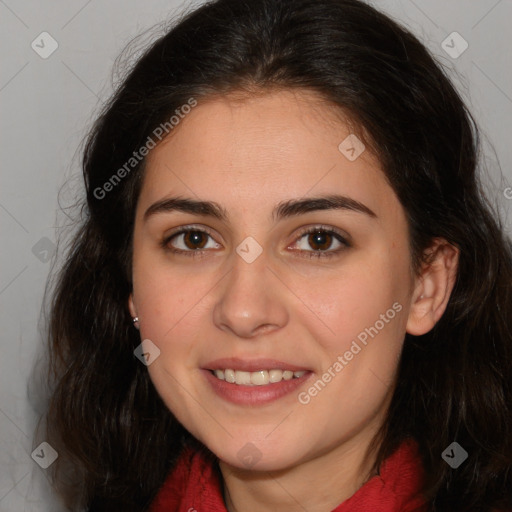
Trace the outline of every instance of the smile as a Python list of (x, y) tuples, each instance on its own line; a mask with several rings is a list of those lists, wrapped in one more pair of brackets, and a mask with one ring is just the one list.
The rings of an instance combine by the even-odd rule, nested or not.
[(254, 371), (254, 372), (235, 370), (227, 368), (223, 370), (221, 369), (211, 370), (211, 373), (217, 377), (217, 379), (233, 384), (245, 386), (260, 386), (278, 383), (282, 381), (287, 381), (296, 378), (302, 377), (307, 371), (296, 371), (275, 369)]

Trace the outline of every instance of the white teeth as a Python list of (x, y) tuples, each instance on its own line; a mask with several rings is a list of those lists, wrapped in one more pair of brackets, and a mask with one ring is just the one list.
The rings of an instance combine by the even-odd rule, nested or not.
[(283, 372), (282, 370), (274, 369), (269, 371), (269, 378), (271, 383), (276, 383), (281, 381), (283, 376)]
[(295, 372), (288, 370), (273, 369), (269, 370), (262, 370), (254, 372), (249, 372), (230, 369), (222, 370), (218, 369), (213, 371), (214, 375), (220, 380), (224, 380), (229, 383), (236, 383), (237, 385), (256, 386), (266, 385), (270, 383), (277, 383), (283, 380), (289, 380), (302, 377), (307, 371), (297, 371)]
[(245, 385), (250, 385), (251, 383), (251, 374), (250, 372), (240, 371), (236, 370), (238, 371), (235, 371), (235, 380), (236, 384)]
[(250, 378), (251, 384), (256, 385), (264, 385), (269, 383), (269, 372), (265, 370), (264, 370), (257, 372), (253, 372), (250, 374)]

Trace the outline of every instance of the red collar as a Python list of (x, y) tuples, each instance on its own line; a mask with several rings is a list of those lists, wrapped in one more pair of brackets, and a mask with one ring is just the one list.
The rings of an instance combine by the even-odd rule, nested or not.
[[(380, 475), (374, 476), (353, 495), (337, 507), (332, 512), (400, 512), (424, 512), (426, 508), (423, 500), (412, 497), (419, 490), (423, 473), (415, 441), (405, 441), (382, 465)], [(207, 451), (187, 448), (181, 455), (176, 466), (170, 473), (151, 506), (150, 512), (227, 512), (223, 499), (220, 472), (215, 458)]]

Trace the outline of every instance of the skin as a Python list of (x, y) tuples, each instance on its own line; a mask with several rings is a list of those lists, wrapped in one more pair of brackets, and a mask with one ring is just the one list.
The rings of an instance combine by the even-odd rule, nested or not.
[[(228, 511), (305, 510), (312, 512), (330, 511), (353, 494), (371, 476), (372, 456), (365, 451), (383, 420), (390, 400), (405, 332), (421, 334), (429, 331), (444, 312), (455, 278), (458, 251), (442, 240), (433, 241), (433, 261), (416, 276), (412, 273), (406, 217), (375, 156), (367, 149), (351, 163), (337, 147), (351, 133), (349, 126), (312, 92), (276, 90), (261, 94), (230, 96), (202, 100), (149, 156), (136, 212), (133, 248), (133, 291), (128, 304), (131, 314), (139, 317), (141, 340), (150, 339), (161, 353), (147, 369), (157, 390), (180, 423), (219, 457)], [(222, 357), (273, 358), (309, 368), (313, 373), (298, 391), (307, 391), (350, 347), (358, 334), (374, 324), (397, 302), (403, 307), (307, 405), (299, 403), (295, 392), (266, 405), (251, 406), (230, 404), (214, 392), (200, 370), (210, 361)], [(271, 212), (280, 202), (335, 194), (342, 194), (367, 206), (376, 216), (346, 209), (314, 211), (273, 222)], [(155, 201), (174, 196), (218, 202), (226, 210), (228, 221), (179, 211), (159, 212), (144, 219), (144, 213)], [(327, 250), (335, 255), (330, 258), (309, 258), (319, 247), (299, 230), (320, 225), (336, 230), (350, 240), (349, 247), (327, 236)], [(192, 230), (208, 228), (212, 232), (195, 242), (178, 235), (166, 245), (192, 253), (195, 246), (205, 247), (195, 258), (163, 249), (159, 243), (175, 229), (193, 224)], [(264, 250), (256, 260), (248, 264), (235, 250), (250, 235)], [(246, 443), (253, 443), (262, 458), (250, 468), (237, 456)]]

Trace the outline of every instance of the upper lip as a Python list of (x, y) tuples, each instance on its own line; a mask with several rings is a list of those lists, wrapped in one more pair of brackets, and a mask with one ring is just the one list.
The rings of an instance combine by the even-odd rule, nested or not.
[(263, 370), (277, 369), (295, 371), (309, 371), (309, 369), (305, 367), (273, 359), (262, 358), (258, 359), (243, 359), (233, 357), (227, 358), (217, 359), (206, 364), (203, 368), (210, 370), (218, 370), (230, 369), (242, 371), (253, 372)]

